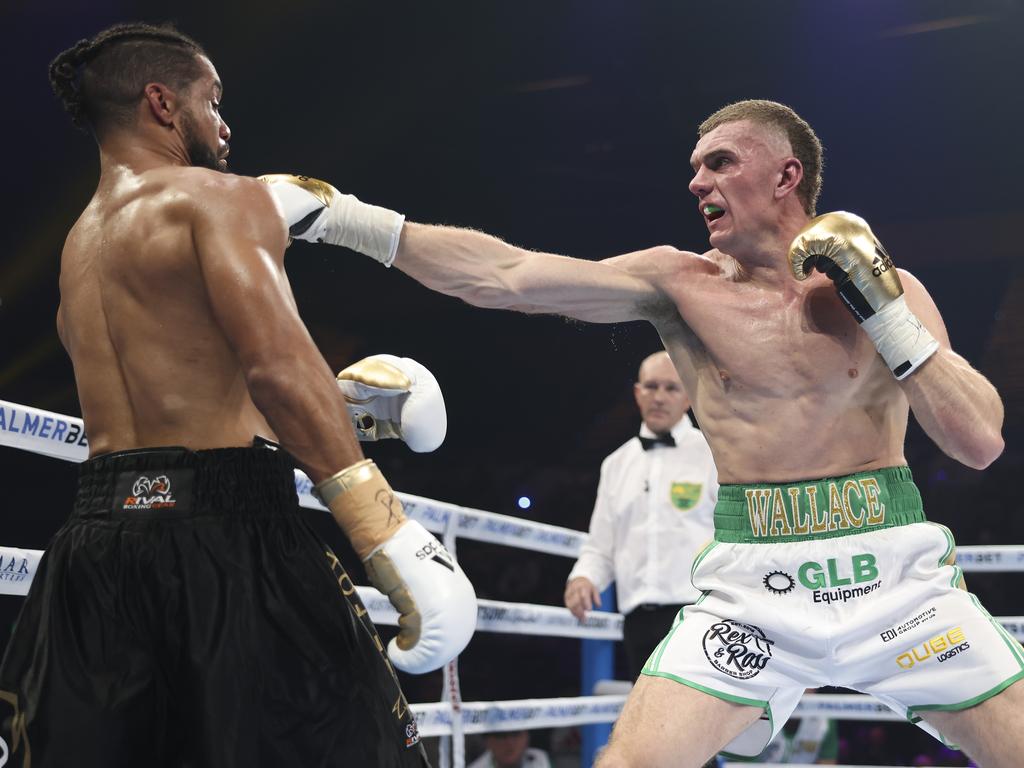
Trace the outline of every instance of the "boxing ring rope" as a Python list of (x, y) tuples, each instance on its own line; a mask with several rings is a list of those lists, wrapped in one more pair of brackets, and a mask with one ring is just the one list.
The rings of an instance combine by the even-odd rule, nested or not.
[[(411, 704), (422, 737), (453, 736), (452, 764), (463, 768), (463, 735), (496, 731), (560, 727), (614, 722), (624, 703), (626, 695), (609, 695), (499, 701), (460, 702), (456, 658), (445, 670), (445, 696), (442, 702)], [(453, 554), (457, 537), (576, 558), (587, 535), (582, 532), (398, 492), (408, 516), (442, 538)], [(563, 607), (515, 603), (479, 599), (477, 631), (615, 641), (622, 639), (623, 615), (616, 613), (593, 611), (580, 623)], [(88, 445), (81, 419), (0, 400), (0, 445), (79, 463), (88, 457)], [(902, 721), (906, 719), (864, 694), (814, 694), (803, 697), (792, 717), (816, 716), (851, 720)], [(985, 572), (1024, 571), (1024, 545), (957, 547), (957, 563), (964, 571)], [(43, 552), (0, 545), (0, 594), (26, 595)], [(397, 625), (397, 614), (386, 598), (371, 587), (356, 587), (375, 624)], [(311, 494), (312, 482), (296, 469), (296, 487), (301, 507), (327, 511)], [(1019, 641), (1024, 640), (1024, 616), (995, 617)], [(442, 750), (442, 765), (448, 765), (447, 750)]]

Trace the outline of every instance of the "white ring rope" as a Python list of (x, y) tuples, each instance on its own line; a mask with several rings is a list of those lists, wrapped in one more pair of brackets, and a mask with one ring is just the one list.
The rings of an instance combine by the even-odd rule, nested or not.
[[(477, 630), (511, 634), (603, 640), (621, 640), (624, 617), (618, 613), (591, 611), (583, 622), (577, 621), (568, 610), (561, 607), (478, 599), (478, 615)], [(0, 546), (0, 594), (26, 596), (43, 551)], [(385, 596), (370, 586), (358, 586), (357, 591), (375, 624), (397, 626), (397, 613)], [(1024, 616), (996, 618), (1017, 640), (1024, 640)]]
[[(613, 723), (624, 705), (626, 695), (611, 696), (593, 696), (497, 701), (462, 702), (461, 709), (464, 732), (468, 734), (501, 731), (548, 728), (598, 723)], [(438, 736), (450, 733), (451, 710), (445, 703), (410, 704), (416, 716), (418, 728), (422, 736)]]
[[(575, 558), (586, 538), (585, 533), (399, 492), (408, 515), (433, 532), (563, 556)], [(496, 731), (557, 727), (615, 722), (626, 696), (614, 695), (460, 703), (461, 730), (468, 734)], [(594, 639), (622, 640), (622, 614), (591, 611), (583, 624), (562, 607), (482, 600), (478, 600), (478, 630), (495, 632)], [(88, 457), (88, 445), (81, 419), (0, 400), (0, 445), (79, 463)], [(870, 696), (858, 694), (807, 694), (798, 704), (793, 717), (817, 715), (835, 719), (907, 721)], [(1024, 545), (958, 547), (957, 562), (965, 571), (988, 572), (1024, 571)], [(42, 555), (42, 551), (0, 546), (0, 594), (26, 595)], [(453, 710), (449, 702), (410, 704), (423, 737), (452, 735)], [(396, 625), (398, 616), (386, 598), (370, 586), (357, 588), (375, 624)], [(310, 493), (313, 483), (302, 473), (296, 470), (296, 486), (301, 507), (326, 510)], [(996, 618), (1016, 639), (1024, 641), (1024, 616)], [(773, 768), (773, 764), (759, 764), (764, 768)]]

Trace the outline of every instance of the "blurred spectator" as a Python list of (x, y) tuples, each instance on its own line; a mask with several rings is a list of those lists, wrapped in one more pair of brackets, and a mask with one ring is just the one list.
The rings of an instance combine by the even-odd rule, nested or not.
[(548, 754), (542, 750), (530, 747), (530, 733), (526, 730), (497, 732), (485, 734), (483, 740), (487, 751), (470, 764), (468, 768), (552, 768)]

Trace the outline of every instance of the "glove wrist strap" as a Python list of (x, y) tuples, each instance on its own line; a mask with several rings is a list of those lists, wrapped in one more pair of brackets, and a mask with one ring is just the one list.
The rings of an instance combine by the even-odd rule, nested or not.
[(874, 314), (863, 321), (862, 326), (898, 381), (903, 380), (919, 367), (938, 350), (939, 344), (907, 305), (904, 296), (901, 295), (882, 307)]
[(396, 256), (405, 216), (385, 208), (364, 203), (354, 196), (338, 194), (333, 198), (330, 205), (323, 238), (324, 242), (343, 246), (374, 259), (387, 267), (391, 266)]
[(331, 511), (336, 521), (349, 539), (357, 555), (364, 560), (382, 543), (392, 537), (406, 520), (401, 503), (372, 460), (363, 460), (344, 469), (317, 484), (314, 488), (314, 493)]

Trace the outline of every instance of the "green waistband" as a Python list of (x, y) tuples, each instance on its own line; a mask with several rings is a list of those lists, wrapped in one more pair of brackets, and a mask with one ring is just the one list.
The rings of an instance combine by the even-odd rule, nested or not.
[(925, 521), (921, 498), (908, 466), (879, 469), (845, 476), (778, 484), (721, 485), (714, 513), (716, 541), (730, 543), (783, 543), (844, 536)]

